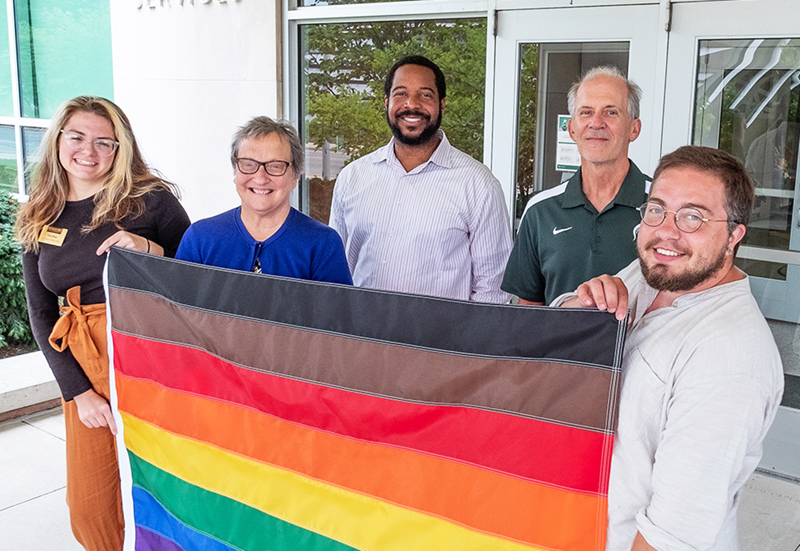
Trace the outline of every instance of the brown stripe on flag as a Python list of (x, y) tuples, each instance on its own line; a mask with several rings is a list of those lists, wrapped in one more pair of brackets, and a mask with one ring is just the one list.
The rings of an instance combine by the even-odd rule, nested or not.
[[(154, 295), (110, 287), (109, 298), (113, 306), (112, 326), (117, 331), (145, 338), (182, 344), (205, 350), (228, 361), (257, 370), (290, 376), (341, 388), (409, 401), (443, 404), (457, 404), (517, 413), (558, 423), (598, 430), (609, 430), (607, 412), (609, 395), (601, 390), (611, 388), (610, 379), (614, 374), (611, 370), (563, 363), (518, 359), (484, 358), (430, 351), (276, 325), (263, 321), (244, 319), (182, 307)], [(565, 400), (564, 396), (574, 396), (575, 400)], [(503, 377), (493, 376), (500, 369)]]

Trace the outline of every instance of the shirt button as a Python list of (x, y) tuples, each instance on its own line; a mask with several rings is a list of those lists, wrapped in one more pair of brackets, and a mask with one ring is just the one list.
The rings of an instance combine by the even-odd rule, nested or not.
[(600, 236), (596, 236), (594, 239), (595, 243), (599, 243), (601, 241), (601, 237)]
[(602, 217), (598, 217), (597, 220), (598, 223), (601, 223), (602, 221)]

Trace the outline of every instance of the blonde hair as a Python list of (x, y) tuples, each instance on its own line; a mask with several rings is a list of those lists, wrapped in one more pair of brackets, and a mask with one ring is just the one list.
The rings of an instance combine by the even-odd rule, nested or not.
[(178, 196), (177, 187), (164, 180), (147, 166), (142, 156), (127, 117), (119, 107), (109, 100), (100, 97), (80, 96), (66, 102), (60, 106), (42, 140), (39, 150), (38, 164), (33, 172), (28, 202), (19, 211), (15, 226), (16, 237), (26, 252), (38, 252), (38, 237), (44, 225), (54, 222), (63, 211), (69, 190), (68, 176), (59, 160), (59, 143), (61, 131), (72, 116), (78, 112), (91, 113), (102, 117), (110, 122), (114, 130), (114, 137), (120, 143), (102, 189), (94, 197), (94, 208), (92, 220), (80, 230), (87, 233), (106, 223), (119, 224), (125, 217), (137, 217), (144, 212), (143, 196), (156, 189), (165, 189)]

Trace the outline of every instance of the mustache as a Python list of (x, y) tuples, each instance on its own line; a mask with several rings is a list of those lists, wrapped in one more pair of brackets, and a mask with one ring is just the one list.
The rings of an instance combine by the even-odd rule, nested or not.
[(417, 110), (408, 109), (399, 112), (395, 114), (395, 118), (406, 117), (406, 116), (419, 117), (430, 121), (430, 115), (424, 112)]
[(652, 239), (642, 246), (642, 250), (647, 250), (657, 248), (657, 245), (661, 244), (663, 246), (661, 248), (667, 248), (676, 252), (680, 254), (687, 254), (687, 251), (679, 247), (673, 246), (664, 246), (663, 240), (655, 238), (657, 239)]

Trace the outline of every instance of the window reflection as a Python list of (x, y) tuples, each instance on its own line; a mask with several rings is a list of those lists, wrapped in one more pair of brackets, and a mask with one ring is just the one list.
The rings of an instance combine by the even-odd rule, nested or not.
[(604, 43), (524, 43), (520, 45), (520, 80), (518, 104), (516, 219), (520, 219), (529, 199), (539, 191), (557, 186), (571, 177), (576, 169), (563, 166), (566, 158), (559, 143), (559, 117), (568, 114), (567, 103), (567, 91), (582, 74), (599, 65), (614, 65), (627, 75), (629, 46), (628, 42), (608, 42)]
[(23, 157), (25, 169), (25, 193), (29, 190), (30, 177), (38, 162), (37, 152), (42, 139), (45, 133), (45, 128), (36, 128), (24, 127), (22, 132)]
[[(800, 112), (797, 107), (800, 96), (800, 39), (753, 39), (749, 40), (712, 40), (700, 42), (700, 50), (694, 143), (724, 149), (742, 160), (756, 187), (756, 203), (744, 244), (782, 250), (798, 249), (792, 232), (798, 159), (798, 139), (800, 135)], [(754, 274), (775, 279), (786, 279), (786, 266), (779, 263), (752, 261), (748, 265)]]
[(14, 127), (4, 125), (0, 127), (0, 191), (17, 192), (18, 190), (16, 181), (17, 175), (16, 146)]
[(59, 104), (67, 99), (80, 95), (96, 95), (113, 98), (110, 22), (110, 3), (91, 0), (15, 0), (20, 91), (22, 117), (51, 118)]
[(301, 206), (313, 217), (327, 224), (335, 178), (344, 165), (386, 144), (392, 136), (385, 120), (383, 82), (391, 66), (405, 55), (424, 55), (439, 65), (447, 79), (447, 108), (441, 125), (452, 145), (482, 161), (486, 41), (486, 19), (473, 19), (370, 22), (306, 25), (300, 27), (302, 75), (301, 133), (306, 145), (305, 181), (301, 189)]
[(13, 116), (13, 92), (11, 84), (11, 69), (9, 47), (7, 12), (7, 6), (6, 2), (0, 2), (0, 116)]

